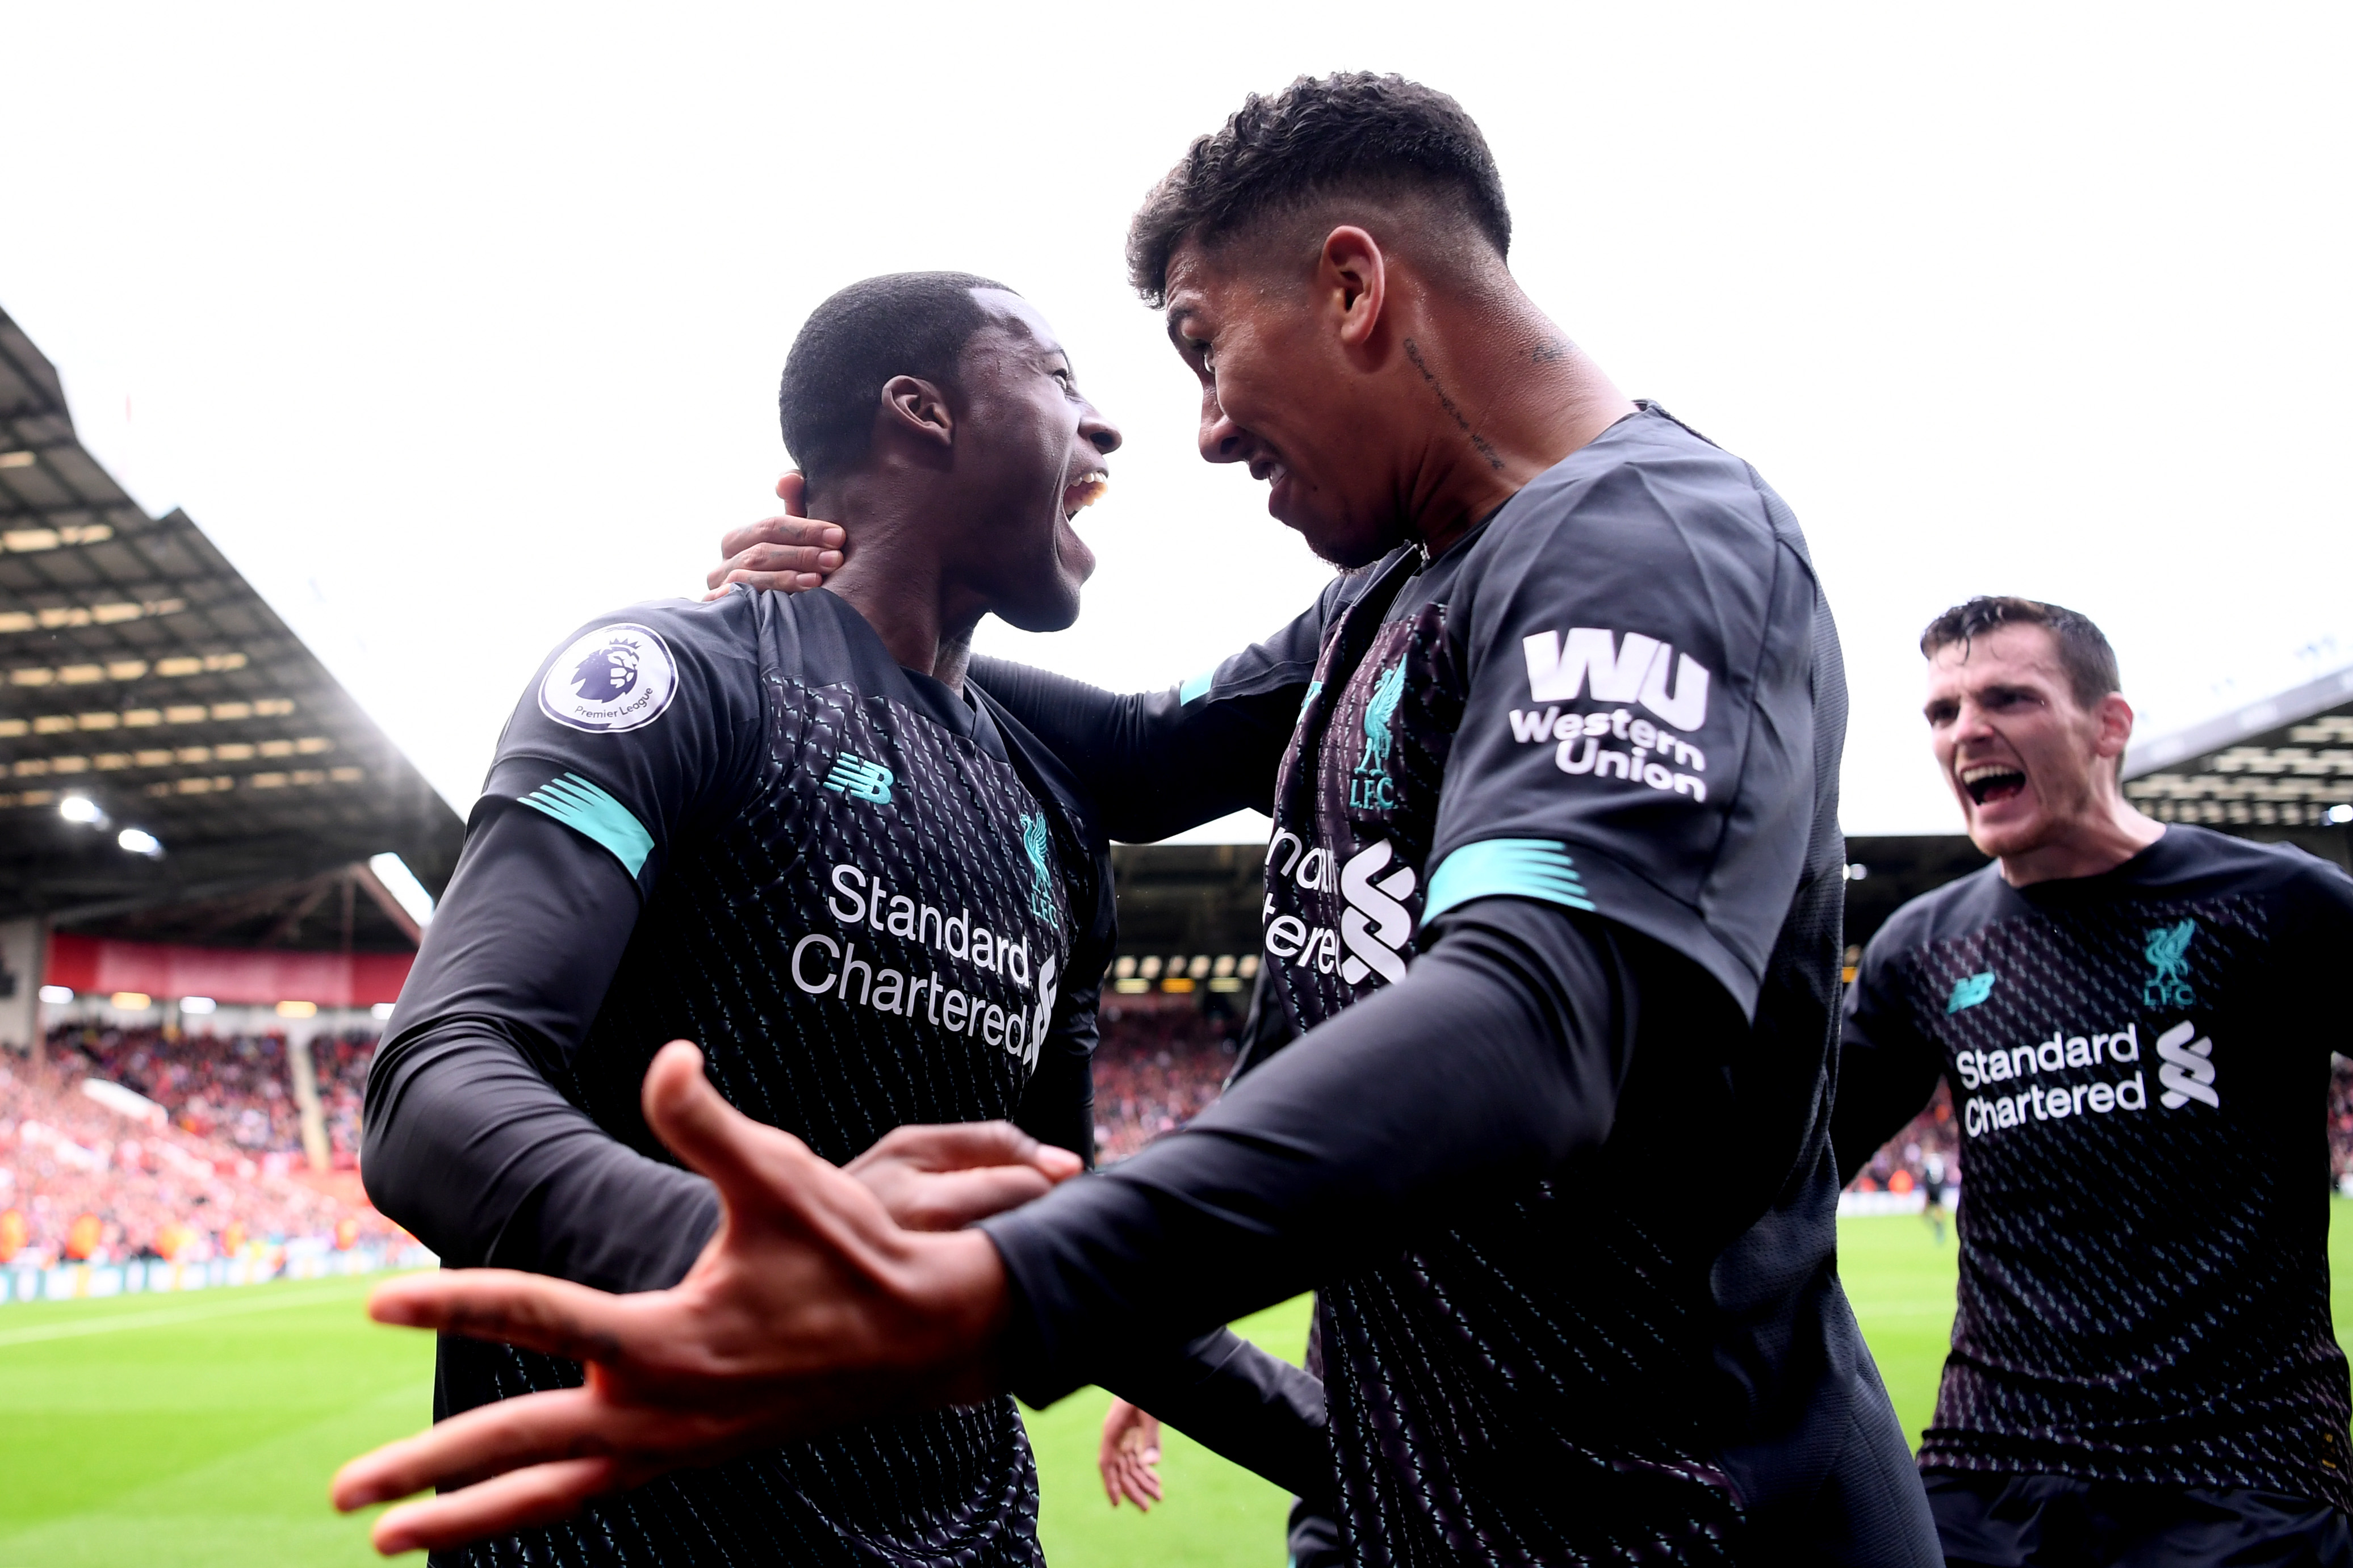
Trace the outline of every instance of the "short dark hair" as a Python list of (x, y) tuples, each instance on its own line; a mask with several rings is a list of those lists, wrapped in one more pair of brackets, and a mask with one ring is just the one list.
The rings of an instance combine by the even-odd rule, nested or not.
[(1941, 613), (1923, 632), (1920, 646), (1924, 656), (1932, 658), (1943, 647), (1969, 641), (2006, 625), (2039, 626), (2052, 634), (2078, 706), (2089, 709), (2121, 689), (2119, 665), (2112, 646), (2097, 626), (2083, 614), (2056, 605), (2013, 596), (1979, 595)]
[(1512, 225), (1496, 163), (1476, 123), (1452, 97), (1398, 76), (1360, 72), (1298, 79), (1272, 98), (1251, 94), (1219, 132), (1198, 138), (1181, 161), (1154, 187), (1130, 225), (1128, 253), (1131, 284), (1155, 309), (1165, 303), (1168, 258), (1187, 237), (1213, 244), (1267, 218), (1338, 192), (1419, 192), (1449, 200), (1500, 258), (1508, 254)]
[(933, 271), (881, 275), (854, 283), (828, 298), (810, 314), (792, 346), (780, 381), (779, 405), (783, 439), (791, 457), (812, 482), (837, 476), (863, 458), (871, 443), (875, 408), (882, 386), (903, 374), (942, 383), (953, 381), (961, 353), (988, 316), (973, 295), (976, 289), (1010, 290), (1000, 283), (964, 272)]

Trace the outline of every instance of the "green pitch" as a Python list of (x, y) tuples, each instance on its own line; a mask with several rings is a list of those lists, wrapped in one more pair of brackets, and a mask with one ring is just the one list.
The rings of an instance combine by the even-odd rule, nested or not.
[[(344, 1458), (422, 1426), (429, 1410), (430, 1340), (367, 1324), (358, 1310), (369, 1282), (338, 1280), (99, 1302), (16, 1305), (0, 1312), (0, 1563), (57, 1568), (269, 1568), (369, 1563), (363, 1521), (336, 1518), (324, 1503), (326, 1479)], [(1284, 1496), (1171, 1433), (1164, 1447), (1167, 1500), (1148, 1516), (1107, 1506), (1092, 1461), (1105, 1395), (1092, 1390), (1029, 1418), (1045, 1490), (1040, 1535), (1056, 1568), (1282, 1564)], [(1841, 1226), (1841, 1271), (1906, 1430), (1915, 1436), (1931, 1411), (1951, 1310), (1955, 1247), (1915, 1218), (1872, 1218)], [(2340, 1338), (2353, 1322), (2353, 1203), (2335, 1203), (2331, 1248)], [(1303, 1346), (1308, 1314), (1303, 1300), (1263, 1312), (1240, 1326), (1259, 1342), (1296, 1360)]]

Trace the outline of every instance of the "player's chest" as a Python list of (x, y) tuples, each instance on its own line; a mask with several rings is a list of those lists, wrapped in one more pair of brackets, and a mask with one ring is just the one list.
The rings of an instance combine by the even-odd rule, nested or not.
[(1414, 952), (1441, 780), (1462, 710), (1461, 684), (1446, 634), (1446, 609), (1433, 603), (1385, 620), (1377, 603), (1353, 610), (1327, 638), (1278, 784), (1274, 832), (1268, 855), (1265, 956), (1303, 1024), (1326, 1016), (1366, 990), (1399, 977)]
[(2224, 898), (2141, 902), (2061, 919), (2030, 916), (2002, 921), (1916, 952), (1906, 981), (1906, 1004), (1927, 1034), (1941, 1044), (1964, 1148), (1989, 1160), (2007, 1154), (2039, 1160), (2057, 1140), (2094, 1139), (2105, 1148), (2167, 1144), (2275, 1110), (2291, 1076), (2283, 1069), (2296, 1044), (2267, 1037), (2265, 995), (2272, 984), (2267, 908), (2257, 900)]
[(1032, 1067), (1069, 964), (1072, 928), (1069, 878), (1080, 852), (1060, 813), (1034, 795), (1012, 763), (897, 705), (843, 688), (787, 685), (772, 718), (759, 805), (732, 833), (747, 894), (758, 906), (778, 1004), (823, 1015), (832, 1033), (884, 1037), (917, 1050), (1010, 1063), (1022, 1077)]

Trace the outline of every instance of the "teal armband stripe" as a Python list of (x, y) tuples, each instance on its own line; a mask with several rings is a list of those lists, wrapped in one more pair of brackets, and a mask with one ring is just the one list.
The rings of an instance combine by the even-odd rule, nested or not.
[(522, 797), (522, 802), (598, 843), (614, 854), (633, 879), (638, 875), (655, 845), (651, 835), (624, 805), (596, 784), (571, 773), (565, 773)]
[(1479, 898), (1500, 896), (1520, 897), (1589, 911), (1596, 910), (1563, 844), (1541, 839), (1502, 838), (1476, 842), (1453, 851), (1440, 866), (1429, 883), (1423, 916), (1425, 922), (1453, 907)]
[(1178, 691), (1180, 706), (1188, 704), (1208, 692), (1214, 680), (1217, 670), (1213, 668), (1195, 675), (1182, 683)]

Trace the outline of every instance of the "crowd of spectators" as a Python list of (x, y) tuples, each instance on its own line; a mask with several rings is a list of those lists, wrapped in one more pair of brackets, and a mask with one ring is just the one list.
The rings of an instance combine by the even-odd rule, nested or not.
[(1952, 1204), (1961, 1181), (1960, 1131), (1947, 1085), (1940, 1079), (1930, 1104), (1890, 1142), (1881, 1148), (1849, 1187), (1853, 1192), (1926, 1193), (1930, 1201)]
[(2328, 1137), (2332, 1179), (2349, 1195), (2353, 1195), (2353, 1185), (2348, 1185), (2348, 1178), (2353, 1178), (2353, 1060), (2344, 1056), (2332, 1054), (2328, 1111)]
[[(257, 1035), (168, 1032), (156, 1026), (112, 1027), (75, 1025), (52, 1029), (47, 1039), (50, 1058), (125, 1086), (164, 1106), (177, 1129), (256, 1154), (300, 1151), (302, 1147), (299, 1111), (291, 1089), (284, 1035), (273, 1032)], [(359, 1149), (361, 1103), (368, 1068), (377, 1039), (372, 1033), (314, 1037), (310, 1049), (334, 1165), (354, 1168)]]
[(1234, 1060), (1234, 1019), (1207, 1016), (1187, 999), (1166, 1003), (1106, 996), (1100, 1016), (1101, 1040), (1094, 1058), (1095, 1133), (1099, 1163), (1110, 1163), (1132, 1155), (1155, 1137), (1183, 1126), (1215, 1100)]
[(146, 1257), (196, 1263), (297, 1238), (329, 1237), (340, 1247), (396, 1236), (396, 1229), (364, 1205), (339, 1199), (256, 1161), (252, 1151), (94, 1100), (81, 1088), (88, 1076), (72, 1058), (38, 1067), (19, 1058), (0, 1065), (0, 1264), (44, 1266), (59, 1261), (114, 1262)]

